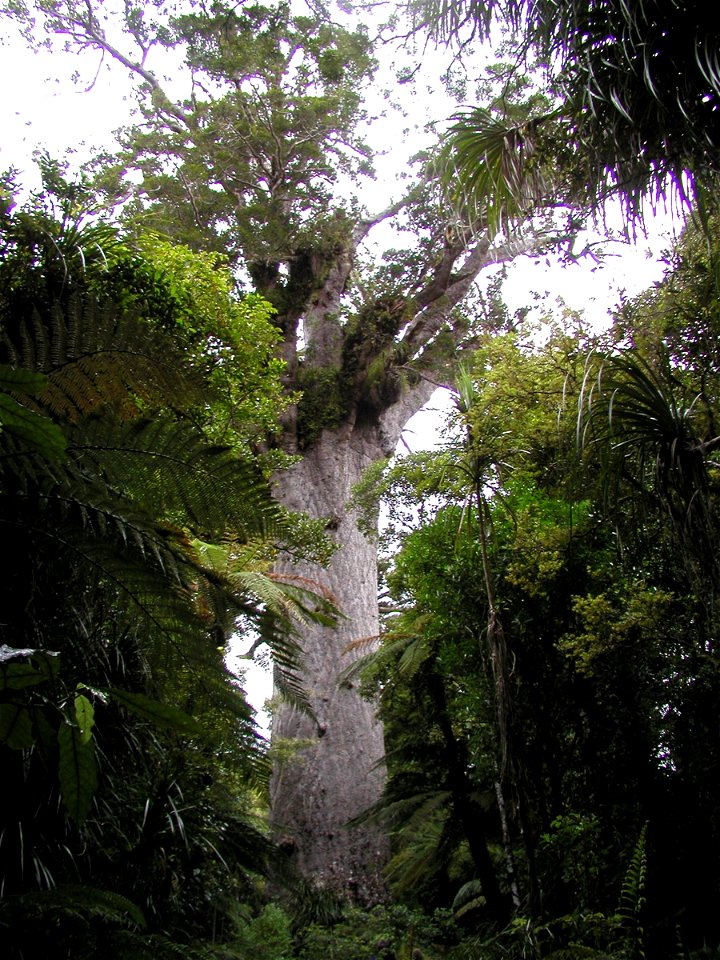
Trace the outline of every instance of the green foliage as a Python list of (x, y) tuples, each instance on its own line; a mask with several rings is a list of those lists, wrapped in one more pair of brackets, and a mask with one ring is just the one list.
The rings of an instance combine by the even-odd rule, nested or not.
[[(540, 117), (537, 126), (555, 126), (559, 114), (562, 128), (559, 144), (573, 148), (595, 202), (617, 191), (632, 214), (637, 214), (648, 192), (655, 198), (663, 197), (671, 180), (678, 195), (685, 197), (684, 175), (689, 172), (709, 187), (718, 169), (719, 130), (717, 120), (718, 75), (716, 60), (719, 34), (700, 0), (686, 0), (680, 14), (672, 0), (658, 0), (638, 7), (609, 0), (592, 9), (573, 0), (529, 4), (522, 0), (448, 3), (444, 0), (414, 0), (408, 4), (417, 24), (427, 27), (437, 38), (461, 44), (467, 32), (475, 30), (487, 38), (495, 21), (513, 34), (518, 57), (541, 62), (549, 90), (557, 96), (561, 106)], [(491, 167), (506, 174), (505, 185), (520, 200), (537, 175), (536, 124), (493, 129), (492, 120), (477, 113), (456, 127), (454, 138), (461, 163), (472, 178), (471, 157), (498, 160)]]
[(347, 386), (339, 369), (308, 368), (300, 367), (296, 383), (301, 395), (297, 408), (298, 424), (298, 442), (301, 450), (318, 441), (324, 429), (331, 430), (340, 424), (348, 412)]
[(22, 447), (36, 451), (48, 459), (60, 458), (65, 451), (65, 437), (59, 427), (33, 410), (16, 398), (18, 394), (27, 397), (37, 396), (46, 386), (46, 379), (43, 375), (25, 370), (19, 370), (5, 365), (0, 371), (0, 430), (14, 437)]
[(711, 472), (712, 456), (717, 443), (711, 419), (707, 422), (707, 406), (715, 401), (711, 391), (694, 394), (675, 374), (666, 355), (654, 360), (628, 350), (605, 358), (594, 382), (588, 383), (580, 397), (578, 431), (583, 444), (597, 444), (603, 462), (607, 497), (615, 500), (620, 494), (622, 482), (630, 483), (640, 495), (635, 497), (637, 505), (653, 511), (660, 507), (669, 520), (671, 530), (682, 546), (686, 562), (697, 565), (703, 577), (707, 567), (717, 578), (713, 547), (717, 522), (714, 509), (715, 479)]
[(488, 224), (492, 229), (510, 229), (520, 220), (565, 192), (558, 171), (561, 138), (564, 132), (558, 122), (559, 116), (548, 97), (527, 89), (530, 80), (512, 79), (512, 67), (507, 63), (486, 71), (495, 82), (499, 73), (503, 80), (501, 96), (490, 99), (488, 105), (478, 106), (454, 115), (452, 125), (447, 131), (440, 161), (445, 187), (456, 209), (462, 210), (469, 220)]
[[(222, 662), (228, 637), (241, 630), (271, 644), (286, 691), (300, 705), (292, 625), (333, 620), (330, 599), (313, 597), (308, 583), (270, 573), (276, 540), (306, 556), (322, 549), (317, 523), (289, 520), (274, 504), (252, 451), (299, 386), (300, 448), (353, 414), (359, 427), (373, 423), (404, 387), (397, 369), (419, 355), (447, 361), (470, 323), (430, 295), (456, 272), (463, 228), (447, 232), (435, 183), (423, 184), (406, 209), (418, 249), (391, 257), (372, 292), (359, 288), (353, 322), (337, 312), (360, 232), (344, 212), (329, 212), (330, 185), (342, 174), (360, 175), (369, 156), (356, 135), (364, 79), (372, 68), (367, 32), (340, 30), (320, 11), (301, 17), (287, 6), (166, 10), (124, 7), (126, 37), (141, 53), (128, 67), (148, 86), (143, 125), (125, 132), (120, 156), (99, 160), (98, 187), (133, 223), (155, 228), (128, 246), (115, 231), (84, 216), (85, 187), (66, 183), (60, 167), (44, 160), (45, 179), (57, 194), (14, 214), (6, 181), (0, 197), (0, 515), (9, 567), (4, 578), (0, 668), (1, 857), (3, 942), (12, 955), (134, 956), (193, 955), (356, 957), (368, 954), (537, 957), (670, 955), (679, 933), (691, 952), (717, 940), (718, 846), (717, 479), (717, 261), (690, 232), (672, 278), (637, 305), (626, 305), (610, 356), (581, 333), (551, 332), (548, 342), (507, 332), (509, 318), (492, 304), (482, 318), (497, 335), (475, 338), (478, 354), (458, 375), (457, 432), (444, 451), (395, 465), (359, 492), (373, 514), (382, 488), (394, 495), (393, 520), (411, 529), (388, 570), (388, 609), (382, 647), (365, 662), (364, 689), (375, 695), (387, 735), (388, 787), (371, 816), (390, 827), (393, 851), (387, 882), (402, 905), (365, 914), (346, 910), (326, 891), (300, 887), (292, 911), (261, 904), (273, 854), (259, 816), (269, 771), (241, 685)], [(573, 197), (583, 171), (627, 173), (631, 204), (644, 179), (692, 167), (692, 152), (660, 153), (678, 139), (621, 137), (636, 77), (632, 68), (593, 111), (567, 96), (563, 114), (538, 96), (519, 106), (510, 95), (456, 124), (468, 162), (459, 172), (494, 195), (462, 208), (501, 223), (517, 200), (523, 213), (553, 190)], [(183, 49), (195, 78), (193, 99), (174, 105), (145, 68), (145, 53), (156, 43)], [(601, 86), (622, 57), (636, 68), (642, 15), (624, 9), (600, 24)], [(114, 56), (88, 5), (44, 6), (49, 29)], [(221, 258), (170, 244), (162, 234), (225, 252), (267, 298), (238, 297)], [(563, 164), (604, 115), (607, 141), (577, 169)], [(338, 282), (322, 337), (312, 338), (330, 276)], [(562, 64), (569, 23), (559, 15), (549, 35)], [(660, 47), (653, 63), (677, 84), (679, 60)], [(453, 31), (465, 13), (487, 25), (481, 7), (444, 7)], [(593, 54), (598, 34), (582, 11), (575, 22)], [(436, 904), (452, 912), (464, 936), (446, 918), (427, 918)], [(308, 352), (297, 355), (303, 318)], [(631, 144), (619, 167), (612, 150)], [(412, 301), (397, 291), (411, 277)]]
[(355, 960), (359, 957), (371, 956), (401, 960), (410, 960), (418, 956), (431, 960), (445, 955), (448, 946), (458, 936), (448, 912), (439, 911), (430, 915), (398, 906), (379, 906), (368, 912), (352, 908), (345, 911), (342, 919), (331, 926), (311, 925), (302, 931), (297, 955), (300, 960)]
[(645, 957), (641, 916), (644, 904), (647, 878), (647, 859), (646, 842), (648, 827), (647, 822), (643, 827), (632, 855), (621, 891), (618, 913), (622, 921), (625, 937), (625, 941), (629, 948), (628, 952), (631, 957), (641, 960)]
[[(331, 244), (338, 224), (326, 216), (330, 187), (342, 173), (356, 176), (369, 165), (369, 150), (355, 130), (362, 108), (362, 87), (374, 68), (369, 38), (365, 29), (345, 29), (316, 14), (300, 15), (284, 3), (271, 7), (257, 4), (240, 9), (219, 5), (207, 10), (178, 11), (160, 8), (156, 17), (143, 19), (140, 33), (133, 26), (130, 9), (119, 23), (129, 47), (139, 47), (125, 61), (140, 83), (148, 81), (141, 64), (148, 42), (180, 48), (198, 81), (191, 102), (172, 104), (156, 80), (142, 108), (147, 122), (124, 131), (118, 156), (104, 157), (97, 165), (97, 186), (112, 204), (124, 203), (124, 216), (164, 234), (181, 238), (197, 250), (210, 244), (235, 264), (241, 259), (248, 265), (257, 288), (285, 302), (301, 278), (296, 256), (303, 248), (314, 253)], [(92, 33), (92, 17), (70, 2), (45, 13), (49, 31), (65, 32), (71, 23), (74, 35)], [(280, 262), (291, 263), (287, 283), (283, 283), (277, 268)], [(126, 174), (132, 169), (142, 172), (140, 183)]]
[[(715, 688), (715, 563), (704, 534), (714, 539), (716, 501), (713, 444), (717, 389), (711, 359), (714, 346), (702, 331), (687, 343), (670, 322), (669, 281), (638, 305), (639, 327), (631, 328), (631, 304), (622, 311), (622, 337), (637, 332), (639, 357), (621, 352), (603, 368), (584, 337), (557, 334), (534, 346), (504, 334), (488, 340), (457, 381), (462, 428), (441, 453), (411, 457), (374, 476), (358, 495), (368, 502), (387, 491), (400, 549), (388, 565), (385, 633), (380, 651), (366, 659), (365, 685), (379, 700), (387, 742), (388, 786), (374, 815), (391, 826), (393, 850), (388, 879), (395, 896), (409, 903), (454, 905), (467, 934), (451, 953), (459, 957), (672, 956), (675, 923), (714, 942), (718, 934), (707, 893), (693, 878), (714, 875), (706, 854), (714, 845), (717, 799), (710, 771), (718, 769), (707, 699)], [(486, 900), (492, 877), (513, 906), (504, 929)], [(689, 277), (684, 289), (675, 281), (673, 304), (697, 302)], [(590, 408), (589, 418), (585, 446), (577, 447), (577, 411)], [(491, 604), (502, 627), (502, 646), (489, 644)], [(678, 466), (691, 449), (698, 460), (695, 471)], [(683, 419), (687, 432), (657, 426)], [(486, 872), (479, 840), (486, 845), (492, 873)], [(503, 675), (496, 669), (498, 649), (509, 667)], [(498, 680), (502, 680), (505, 710), (498, 711)], [(662, 318), (650, 311), (660, 302), (668, 312)], [(462, 817), (465, 803), (472, 804), (472, 820)], [(470, 485), (480, 494), (468, 504)], [(503, 736), (508, 762), (503, 775)]]
[[(311, 879), (300, 877), (288, 889), (287, 909), (295, 932), (318, 925), (329, 928), (343, 919), (347, 905), (332, 887), (320, 884)], [(281, 747), (285, 749), (285, 756), (283, 760), (288, 758), (292, 749), (289, 742), (281, 742)]]
[(52, 942), (51, 930), (63, 930), (65, 939), (72, 943), (74, 956), (90, 957), (96, 949), (106, 946), (106, 938), (115, 937), (121, 942), (116, 945), (115, 956), (124, 957), (130, 954), (121, 947), (133, 944), (138, 956), (144, 955), (142, 948), (149, 938), (145, 937), (146, 925), (142, 912), (131, 901), (112, 891), (98, 889), (87, 884), (81, 885), (67, 883), (60, 885), (52, 890), (27, 894), (16, 900), (5, 900), (0, 909), (0, 924), (11, 928), (14, 940), (27, 951), (41, 952), (46, 956), (59, 956), (58, 944)]
[(601, 825), (597, 816), (581, 814), (571, 811), (557, 817), (550, 823), (549, 828), (540, 838), (539, 854), (543, 860), (552, 862), (560, 878), (575, 894), (576, 910), (589, 911), (597, 901), (599, 879), (603, 869), (601, 839)]
[[(276, 356), (280, 333), (271, 322), (275, 311), (268, 302), (257, 295), (249, 294), (240, 299), (234, 296), (232, 277), (223, 259), (216, 254), (195, 252), (157, 236), (141, 236), (138, 241), (139, 252), (147, 262), (160, 296), (172, 303), (172, 326), (174, 334), (186, 343), (191, 364), (199, 368), (215, 396), (207, 427), (210, 436), (218, 442), (230, 444), (247, 452), (249, 442), (261, 440), (278, 426), (278, 417), (289, 401), (282, 391), (280, 379), (285, 365)], [(122, 282), (121, 295), (130, 301), (127, 282)], [(139, 293), (145, 308), (146, 283)]]
[(233, 951), (232, 955), (254, 960), (289, 960), (293, 955), (293, 941), (289, 917), (279, 905), (271, 903), (266, 905), (259, 914), (248, 921), (239, 921), (233, 939), (226, 944), (228, 952)]
[(577, 670), (583, 673), (592, 673), (598, 659), (609, 654), (620, 655), (629, 648), (651, 645), (657, 636), (661, 634), (663, 624), (673, 612), (673, 595), (641, 582), (623, 582), (617, 584), (611, 595), (601, 594), (573, 598), (573, 611), (576, 617), (577, 631), (564, 636), (558, 643), (559, 648), (574, 660)]
[(68, 707), (69, 717), (58, 729), (58, 748), (59, 752), (58, 775), (59, 788), (65, 808), (72, 819), (79, 823), (86, 819), (90, 811), (97, 784), (97, 776), (94, 747), (92, 737), (92, 727), (94, 723), (94, 709), (92, 703), (84, 695), (78, 695)]
[[(0, 225), (0, 362), (2, 366), (0, 521), (13, 568), (4, 579), (0, 669), (0, 757), (6, 789), (0, 803), (4, 941), (10, 955), (85, 956), (207, 955), (198, 944), (230, 933), (230, 903), (256, 901), (258, 877), (268, 873), (273, 849), (255, 813), (267, 779), (267, 760), (241, 686), (223, 662), (227, 641), (242, 629), (269, 643), (287, 673), (297, 667), (296, 619), (332, 618), (331, 604), (313, 600), (308, 585), (273, 583), (266, 574), (278, 539), (289, 539), (289, 528), (248, 448), (255, 427), (248, 411), (238, 418), (234, 444), (217, 444), (217, 426), (228, 407), (217, 392), (219, 378), (232, 383), (235, 400), (242, 401), (243, 351), (256, 333), (257, 355), (246, 350), (246, 386), (258, 385), (258, 430), (270, 423), (268, 408), (280, 394), (276, 365), (266, 362), (277, 337), (260, 302), (236, 305), (226, 276), (213, 273), (212, 261), (153, 244), (154, 261), (145, 261), (107, 228), (78, 226), (77, 215), (55, 224), (39, 197), (31, 210), (5, 215)], [(89, 256), (106, 235), (108, 256)]]

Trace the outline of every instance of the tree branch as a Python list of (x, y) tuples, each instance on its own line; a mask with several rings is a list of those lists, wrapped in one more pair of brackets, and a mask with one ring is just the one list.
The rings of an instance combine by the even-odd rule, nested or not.
[(350, 275), (355, 265), (358, 248), (375, 226), (397, 215), (411, 200), (418, 187), (416, 186), (405, 196), (377, 213), (359, 221), (352, 230), (347, 244), (335, 259), (321, 288), (313, 296), (307, 307), (304, 320), (305, 326), (305, 336), (309, 354), (315, 356), (323, 366), (339, 362), (342, 338), (340, 329), (327, 322), (329, 317), (339, 312), (342, 298), (346, 290)]
[(136, 31), (127, 22), (124, 26), (137, 43), (141, 53), (141, 59), (137, 60), (126, 55), (108, 39), (90, 0), (86, 0), (82, 5), (84, 12), (73, 3), (68, 3), (63, 7), (58, 4), (52, 6), (52, 12), (48, 16), (48, 28), (54, 32), (69, 38), (81, 49), (94, 49), (110, 57), (148, 85), (156, 110), (173, 118), (181, 124), (181, 128), (173, 127), (178, 133), (190, 126), (189, 116), (166, 93), (155, 74), (145, 66), (147, 54), (156, 41), (150, 40), (143, 45)]
[(414, 297), (415, 318), (408, 326), (400, 342), (404, 348), (402, 354), (412, 361), (449, 321), (450, 314), (466, 295), (482, 270), (492, 265), (508, 262), (520, 256), (541, 253), (570, 239), (567, 231), (551, 233), (541, 228), (529, 233), (516, 235), (493, 247), (487, 236), (480, 239), (471, 247), (464, 261), (455, 273), (451, 272), (461, 252), (456, 245), (448, 243), (431, 279)]

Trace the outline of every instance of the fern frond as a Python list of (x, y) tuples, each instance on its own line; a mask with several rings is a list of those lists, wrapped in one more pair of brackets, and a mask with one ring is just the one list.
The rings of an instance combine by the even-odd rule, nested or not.
[(409, 834), (420, 828), (424, 822), (449, 806), (451, 798), (450, 792), (445, 790), (433, 790), (425, 789), (412, 794), (394, 799), (390, 796), (384, 798), (354, 821), (358, 823), (381, 823), (387, 825), (395, 825), (400, 830)]
[(484, 905), (486, 901), (483, 892), (482, 882), (476, 878), (465, 883), (457, 892), (452, 903), (451, 908), (456, 918), (458, 919), (466, 913), (478, 906)]
[(645, 904), (645, 892), (647, 876), (647, 844), (648, 822), (642, 828), (634, 848), (622, 886), (618, 908), (618, 915), (621, 920), (621, 930), (624, 936), (624, 946), (629, 949), (634, 960), (644, 960), (645, 955), (643, 942), (644, 936), (641, 920), (642, 911)]
[(642, 828), (631, 857), (621, 890), (618, 912), (624, 919), (635, 922), (645, 902), (645, 888), (647, 876), (647, 854), (646, 847), (648, 826), (646, 822)]
[(6, 459), (10, 451), (2, 449), (8, 441), (8, 433), (15, 446), (14, 455), (33, 454), (46, 459), (58, 459), (65, 453), (65, 438), (59, 426), (33, 409), (37, 395), (43, 391), (47, 382), (44, 376), (33, 371), (18, 370), (6, 365), (0, 365), (0, 434), (4, 435), (0, 442), (0, 458)]
[(302, 678), (296, 673), (286, 667), (276, 663), (273, 676), (275, 694), (281, 698), (287, 705), (315, 720), (316, 718), (307, 693), (303, 685)]
[(384, 873), (397, 893), (408, 892), (420, 886), (445, 858), (444, 851), (448, 845), (449, 835), (449, 819), (439, 811), (437, 817), (426, 819), (409, 834), (409, 842), (403, 845), (391, 859)]
[(113, 891), (105, 890), (82, 884), (61, 884), (51, 890), (29, 893), (17, 899), (14, 904), (19, 913), (38, 921), (44, 917), (48, 920), (53, 913), (63, 913), (88, 918), (96, 918), (111, 924), (118, 924), (139, 931), (147, 929), (145, 918), (139, 907), (129, 899)]
[(180, 400), (185, 404), (200, 396), (200, 384), (190, 373), (179, 352), (169, 337), (160, 330), (150, 329), (146, 321), (132, 312), (120, 310), (115, 302), (85, 292), (72, 294), (66, 302), (55, 301), (45, 308), (34, 307), (31, 316), (19, 319), (13, 324), (4, 324), (0, 330), (0, 358), (13, 367), (45, 374), (49, 380), (43, 404), (53, 413), (73, 419), (94, 413), (103, 405), (111, 405), (128, 396), (128, 389), (139, 399), (154, 405)]
[(192, 423), (176, 421), (160, 412), (153, 417), (125, 424), (104, 420), (84, 422), (81, 431), (72, 431), (68, 439), (69, 451), (80, 469), (94, 475), (101, 471), (108, 486), (119, 494), (139, 499), (150, 512), (169, 519), (180, 517), (199, 534), (207, 538), (230, 534), (238, 541), (265, 540), (278, 536), (282, 527), (279, 509), (271, 498), (269, 487), (254, 465), (239, 460), (230, 448), (210, 445)]

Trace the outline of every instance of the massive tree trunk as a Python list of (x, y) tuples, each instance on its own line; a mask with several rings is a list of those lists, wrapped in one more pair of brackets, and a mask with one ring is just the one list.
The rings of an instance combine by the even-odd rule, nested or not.
[(336, 627), (309, 626), (303, 639), (305, 685), (314, 713), (314, 719), (289, 706), (280, 707), (273, 720), (272, 734), (275, 745), (293, 738), (300, 745), (276, 765), (271, 792), (273, 824), (285, 847), (291, 850), (301, 873), (365, 903), (378, 899), (382, 893), (381, 870), (386, 860), (387, 844), (383, 837), (370, 829), (349, 829), (346, 823), (378, 800), (383, 786), (383, 735), (372, 704), (361, 698), (355, 682), (340, 683), (340, 675), (354, 657), (347, 647), (362, 638), (378, 636), (376, 543), (359, 530), (354, 513), (346, 508), (352, 486), (360, 479), (363, 469), (385, 454), (370, 430), (363, 435), (326, 432), (302, 460), (281, 478), (278, 493), (285, 506), (318, 517), (327, 517), (328, 532), (339, 546), (327, 570), (296, 564), (290, 570), (319, 584), (332, 595), (343, 616)]
[[(374, 903), (383, 896), (382, 871), (388, 856), (388, 840), (371, 827), (347, 825), (380, 799), (384, 782), (382, 731), (372, 704), (361, 699), (355, 682), (342, 679), (353, 658), (367, 651), (379, 636), (376, 537), (362, 533), (349, 503), (353, 488), (368, 467), (394, 453), (404, 425), (431, 395), (436, 384), (423, 374), (429, 370), (436, 378), (452, 367), (452, 352), (439, 334), (444, 330), (457, 345), (464, 333), (451, 324), (452, 313), (484, 266), (512, 256), (518, 248), (492, 249), (485, 238), (471, 243), (447, 242), (441, 256), (427, 270), (424, 284), (397, 296), (373, 299), (343, 326), (331, 321), (341, 299), (357, 246), (378, 218), (357, 224), (343, 257), (337, 260), (302, 317), (305, 349), (299, 359), (295, 341), (300, 317), (285, 325), (285, 353), (296, 358), (292, 385), (307, 391), (297, 408), (286, 418), (285, 447), (303, 458), (277, 479), (277, 495), (287, 507), (325, 520), (326, 533), (339, 545), (329, 567), (283, 563), (278, 572), (304, 577), (332, 595), (342, 615), (336, 628), (307, 625), (301, 637), (304, 659), (302, 675), (313, 716), (282, 704), (274, 716), (272, 734), (278, 756), (271, 791), (274, 830), (304, 876), (362, 903)], [(339, 410), (338, 422), (318, 432), (312, 418), (329, 409)]]
[(303, 677), (314, 717), (288, 705), (280, 706), (273, 719), (272, 738), (283, 759), (276, 763), (271, 788), (273, 828), (302, 874), (361, 903), (371, 904), (384, 898), (383, 871), (390, 848), (386, 837), (374, 827), (347, 825), (380, 799), (385, 777), (383, 733), (373, 704), (361, 697), (356, 679), (343, 679), (343, 673), (356, 657), (365, 653), (377, 642), (379, 631), (377, 592), (377, 537), (360, 529), (356, 510), (348, 508), (354, 486), (369, 466), (394, 452), (404, 421), (429, 397), (433, 386), (424, 381), (404, 392), (402, 398), (378, 420), (361, 425), (348, 423), (334, 430), (325, 430), (297, 464), (278, 477), (278, 496), (287, 507), (325, 520), (327, 533), (338, 546), (327, 569), (307, 564), (283, 564), (282, 572), (306, 577), (331, 595), (342, 615), (335, 627), (308, 626), (302, 639), (304, 651)]
[[(362, 85), (373, 69), (371, 46), (364, 29), (345, 29), (322, 18), (295, 17), (288, 8), (217, 6), (176, 19), (158, 44), (150, 22), (139, 24), (129, 8), (116, 44), (104, 8), (58, 0), (43, 23), (78, 52), (93, 50), (123, 66), (138, 83), (147, 123), (126, 132), (115, 178), (103, 170), (103, 182), (113, 203), (134, 198), (149, 207), (154, 227), (195, 243), (224, 251), (276, 310), (289, 395), (303, 397), (284, 417), (281, 446), (302, 459), (278, 480), (278, 494), (287, 506), (324, 519), (339, 548), (328, 570), (285, 566), (284, 570), (323, 584), (333, 595), (344, 617), (335, 630), (309, 626), (301, 640), (305, 654), (304, 678), (315, 720), (283, 706), (274, 720), (274, 739), (298, 739), (296, 754), (276, 769), (272, 790), (274, 824), (305, 874), (366, 902), (379, 895), (386, 842), (366, 832), (350, 832), (344, 824), (378, 799), (382, 785), (382, 735), (371, 705), (361, 700), (355, 687), (339, 682), (354, 641), (378, 635), (375, 543), (359, 532), (346, 503), (365, 467), (392, 453), (405, 423), (432, 391), (426, 378), (443, 379), (458, 349), (472, 344), (473, 321), (457, 309), (482, 268), (557, 243), (563, 237), (536, 231), (493, 245), (494, 231), (481, 221), (462, 223), (460, 210), (444, 218), (446, 203), (430, 165), (406, 197), (373, 217), (357, 217), (358, 204), (333, 200), (334, 166), (360, 178), (369, 154), (356, 126), (363, 115)], [(414, 252), (365, 272), (351, 306), (345, 295), (358, 264), (358, 248), (375, 225), (400, 213), (416, 233)], [(147, 63), (150, 50), (166, 46), (170, 35), (183, 50), (192, 69), (192, 96), (174, 102)], [(141, 178), (124, 176), (132, 168)]]

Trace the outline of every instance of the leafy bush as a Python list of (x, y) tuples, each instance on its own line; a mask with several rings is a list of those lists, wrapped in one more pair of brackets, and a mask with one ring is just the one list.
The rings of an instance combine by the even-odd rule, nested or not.
[(378, 906), (367, 912), (352, 908), (348, 909), (340, 922), (331, 926), (312, 924), (304, 930), (299, 938), (298, 951), (299, 960), (386, 960), (410, 960), (421, 956), (425, 960), (435, 960), (446, 955), (448, 946), (457, 941), (457, 931), (452, 921), (449, 911), (437, 911), (431, 916), (399, 906)]
[(289, 960), (293, 955), (292, 937), (289, 917), (280, 906), (271, 903), (266, 905), (259, 915), (247, 922), (240, 924), (236, 935), (229, 945), (233, 952), (248, 960)]

